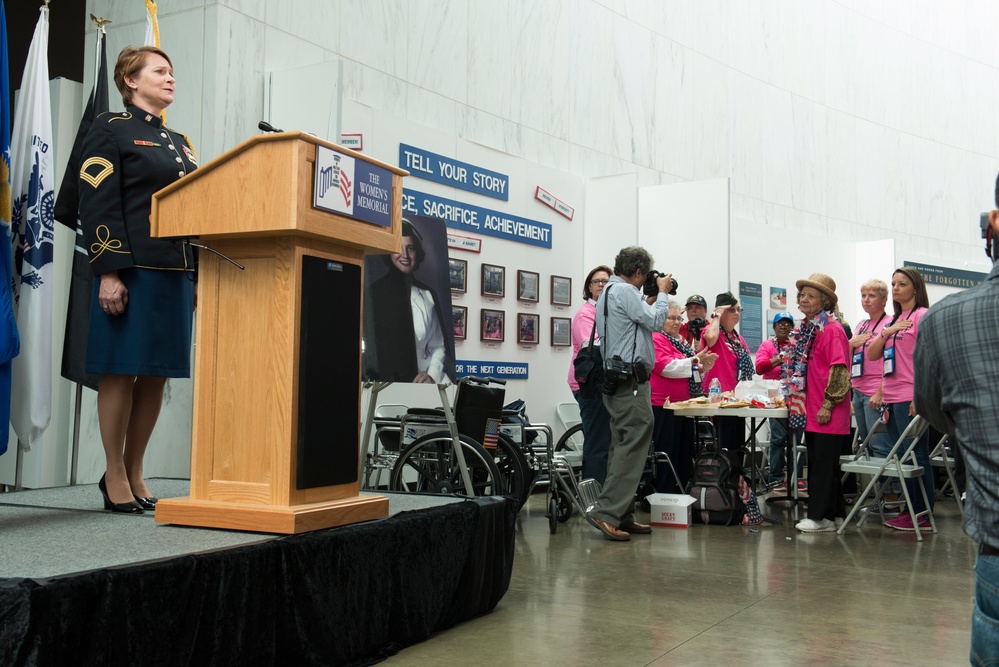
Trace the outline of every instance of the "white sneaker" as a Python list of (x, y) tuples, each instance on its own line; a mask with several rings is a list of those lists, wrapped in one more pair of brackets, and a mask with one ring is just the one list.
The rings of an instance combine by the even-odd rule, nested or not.
[(795, 528), (803, 532), (809, 533), (824, 532), (832, 532), (836, 530), (835, 524), (827, 519), (823, 519), (817, 522), (810, 519), (805, 519), (796, 524)]

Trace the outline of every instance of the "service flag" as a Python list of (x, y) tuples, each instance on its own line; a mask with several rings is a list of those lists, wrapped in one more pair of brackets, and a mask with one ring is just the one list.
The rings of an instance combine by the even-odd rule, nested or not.
[(21, 353), (13, 362), (11, 421), (19, 439), (26, 451), (39, 439), (49, 424), (51, 413), (51, 377), (52, 367), (51, 320), (53, 292), (54, 202), (52, 130), (47, 57), (49, 29), (49, 9), (43, 5), (32, 39), (16, 108), (11, 144), (12, 227), (14, 232), (14, 312), (22, 338)]
[(13, 310), (12, 281), (10, 154), (10, 114), (7, 33), (4, 7), (0, 2), (0, 238), (4, 241), (0, 245), (0, 312), (0, 455), (8, 448), (11, 395), (12, 361), (19, 351), (20, 341)]
[(75, 230), (75, 241), (61, 372), (64, 378), (96, 390), (99, 383), (99, 376), (86, 374), (86, 355), (93, 276), (81, 223), (78, 216), (79, 200), (79, 170), (83, 143), (90, 127), (97, 116), (109, 110), (107, 75), (106, 41), (103, 26), (97, 32), (97, 67), (94, 86), (82, 118), (55, 205), (55, 219)]

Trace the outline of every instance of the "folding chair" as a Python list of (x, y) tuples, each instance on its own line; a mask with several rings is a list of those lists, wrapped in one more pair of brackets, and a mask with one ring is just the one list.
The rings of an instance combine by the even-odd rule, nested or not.
[[(846, 528), (860, 510), (868, 496), (876, 489), (873, 503), (877, 506), (888, 484), (879, 483), (879, 477), (898, 478), (902, 484), (902, 489), (906, 508), (913, 520), (916, 536), (919, 541), (923, 540), (918, 524), (919, 516), (927, 515), (933, 533), (938, 533), (923, 480), (924, 468), (917, 463), (914, 450), (916, 443), (928, 427), (928, 422), (916, 415), (885, 458), (871, 457), (866, 451), (856, 454), (847, 462), (841, 462), (841, 470), (845, 473), (853, 473), (874, 476), (858, 498), (851, 511), (836, 533), (842, 535)], [(904, 479), (917, 479), (919, 489), (926, 509), (918, 514), (914, 512), (908, 488)], [(871, 514), (866, 512), (857, 524), (859, 528)], [(905, 441), (911, 439), (910, 443), (906, 448)]]
[(964, 512), (964, 507), (961, 501), (961, 495), (957, 486), (953, 472), (953, 468), (950, 451), (947, 445), (951, 435), (944, 435), (930, 454), (930, 458), (931, 464), (935, 467), (943, 467), (947, 475), (947, 481), (941, 491), (950, 486), (954, 496), (955, 501), (962, 515)]
[(566, 430), (577, 424), (581, 423), (581, 418), (578, 403), (574, 402), (567, 402), (559, 403), (556, 408), (557, 416)]

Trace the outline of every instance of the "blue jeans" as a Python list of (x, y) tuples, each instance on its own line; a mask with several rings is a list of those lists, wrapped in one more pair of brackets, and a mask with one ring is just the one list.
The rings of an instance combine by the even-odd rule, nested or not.
[[(786, 447), (787, 419), (768, 418), (770, 433), (770, 464), (769, 483), (778, 483), (784, 479), (783, 472)], [(802, 438), (802, 431), (792, 431), (795, 446), (800, 445)], [(802, 479), (803, 471), (803, 460), (796, 457), (798, 462), (797, 467), (797, 479)]]
[[(868, 404), (871, 397), (853, 388), (852, 401), (860, 441), (864, 440), (873, 426), (881, 419), (880, 411), (870, 408)], [(885, 457), (894, 443), (887, 434), (879, 434), (874, 436), (869, 444), (871, 456)]]
[(585, 398), (578, 392), (574, 392), (574, 396), (579, 406), (584, 438), (583, 451), (582, 479), (595, 479), (603, 486), (606, 480), (608, 456), (611, 440), (610, 417), (604, 405), (601, 394), (594, 398)]
[[(917, 463), (924, 467), (924, 483), (931, 510), (935, 501), (935, 486), (933, 468), (929, 459), (929, 440), (928, 433), (924, 432), (918, 440), (914, 450)], [(887, 423), (888, 433), (892, 443), (896, 442), (912, 420), (908, 413), (910, 401), (896, 403), (885, 403), (890, 418)], [(913, 506), (914, 512), (919, 513), (926, 509), (915, 479), (906, 479), (905, 481)], [(911, 444), (908, 440), (897, 450), (900, 457), (904, 452), (904, 448)]]
[(999, 664), (999, 556), (979, 555), (975, 565), (976, 583), (975, 606), (972, 619), (970, 664), (982, 666)]

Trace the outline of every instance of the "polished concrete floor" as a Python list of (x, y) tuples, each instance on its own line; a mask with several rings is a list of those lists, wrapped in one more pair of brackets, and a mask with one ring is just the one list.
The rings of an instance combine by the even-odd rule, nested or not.
[(952, 499), (937, 499), (938, 533), (918, 543), (914, 534), (892, 531), (871, 520), (860, 529), (852, 525), (842, 537), (829, 533), (805, 535), (793, 530), (793, 510), (785, 504), (768, 504), (763, 511), (784, 524), (757, 528), (695, 525), (689, 529), (655, 529), (651, 536), (633, 536), (630, 542), (612, 542), (576, 515), (550, 535), (545, 512), (545, 494), (535, 493), (520, 514), (514, 568), (509, 590), (494, 612), (441, 633), (388, 659), (386, 665), (546, 665), (627, 667), (651, 665), (967, 665), (974, 580), (975, 545), (961, 532), (959, 510)]

